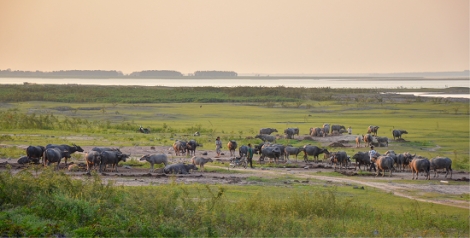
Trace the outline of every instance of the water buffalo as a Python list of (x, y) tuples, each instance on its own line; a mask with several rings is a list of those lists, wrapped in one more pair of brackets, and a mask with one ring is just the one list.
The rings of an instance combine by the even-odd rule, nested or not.
[(294, 129), (290, 128), (288, 128), (284, 130), (284, 134), (286, 134), (288, 140), (289, 139), (293, 139), (294, 137), (295, 132)]
[(235, 156), (235, 151), (237, 147), (237, 142), (234, 140), (229, 140), (229, 143), (228, 141), (227, 146), (230, 152), (230, 156), (233, 157)]
[[(75, 144), (72, 144), (72, 146), (66, 145), (64, 144), (60, 145), (52, 144), (48, 144), (46, 147), (46, 149), (51, 148), (59, 148), (61, 151), (65, 152), (66, 151), (72, 154), (78, 151), (79, 152), (83, 152), (84, 150), (79, 146)], [(68, 157), (64, 157), (65, 159), (65, 164), (67, 167), (67, 158), (70, 158), (70, 156)]]
[(284, 148), (285, 156), (286, 154), (286, 159), (289, 160), (289, 155), (295, 155), (296, 159), (297, 162), (297, 160), (298, 154), (303, 151), (303, 147), (297, 147), (287, 146)]
[(353, 155), (352, 159), (355, 159), (356, 163), (355, 166), (355, 168), (356, 170), (358, 166), (361, 171), (361, 164), (362, 166), (363, 164), (366, 171), (368, 166), (369, 167), (371, 163), (370, 158), (370, 156), (368, 152), (357, 152), (357, 153)]
[(426, 158), (421, 158), (417, 159), (413, 159), (410, 163), (410, 167), (413, 175), (412, 180), (415, 179), (415, 173), (416, 175), (416, 181), (418, 178), (419, 172), (422, 171), (426, 173), (426, 180), (430, 180), (430, 168), (431, 164), (429, 160)]
[(245, 145), (243, 145), (239, 147), (239, 156), (242, 157), (246, 157), (248, 154), (248, 149), (249, 147)]
[(168, 165), (164, 167), (164, 173), (167, 174), (189, 174), (190, 170), (198, 170), (198, 168), (193, 164), (189, 164), (177, 163), (179, 164), (174, 164)]
[(259, 138), (260, 139), (264, 142), (276, 142), (276, 137), (274, 136), (262, 134), (259, 134), (255, 136), (255, 138)]
[(269, 159), (271, 163), (271, 159), (274, 159), (274, 162), (277, 163), (282, 153), (281, 148), (274, 145), (266, 144), (261, 148), (261, 154), (259, 160), (263, 162), (266, 157), (269, 158)]
[(191, 155), (195, 155), (196, 149), (197, 146), (201, 146), (194, 140), (189, 140), (191, 141), (188, 141), (186, 145), (187, 151), (187, 152), (191, 157)]
[(87, 166), (87, 173), (90, 173), (90, 170), (94, 167), (99, 166), (101, 162), (101, 152), (91, 150), (91, 151), (87, 152), (85, 157)]
[(380, 126), (376, 126), (370, 125), (368, 128), (368, 132), (366, 133), (370, 134), (374, 134), (373, 135), (377, 136), (378, 131), (379, 127)]
[(327, 149), (323, 149), (316, 146), (306, 145), (303, 147), (304, 157), (304, 161), (308, 163), (308, 155), (310, 155), (314, 156), (314, 160), (317, 164), (318, 162), (318, 155), (324, 153), (329, 153)]
[(165, 166), (168, 165), (168, 160), (167, 155), (162, 153), (163, 154), (155, 154), (151, 155), (149, 154), (145, 155), (140, 158), (140, 161), (147, 161), (150, 163), (151, 167), (150, 172), (154, 172), (154, 164), (164, 164)]
[(150, 133), (150, 130), (147, 128), (143, 128), (141, 125), (139, 129), (139, 130), (141, 133), (148, 134)]
[(299, 135), (300, 131), (299, 132), (299, 128), (295, 127), (296, 128), (286, 128), (288, 129), (292, 129), (294, 131), (294, 135)]
[(336, 165), (339, 164), (340, 171), (344, 164), (344, 168), (347, 169), (348, 161), (348, 157), (346, 152), (344, 151), (339, 151), (335, 153), (334, 154), (332, 158), (334, 163), (335, 163), (334, 169), (336, 172)]
[(373, 139), (372, 135), (371, 134), (367, 134), (363, 136), (363, 140), (365, 144), (369, 146), (372, 145)]
[(323, 129), (321, 128), (315, 127), (317, 128), (310, 128), (310, 132), (308, 133), (312, 136), (316, 136), (319, 137), (323, 136)]
[(386, 147), (384, 146), (388, 147), (388, 138), (386, 137), (376, 137), (378, 144), (381, 147)]
[(48, 166), (49, 165), (52, 163), (56, 163), (57, 161), (57, 171), (59, 168), (61, 159), (64, 158), (66, 159), (71, 157), (71, 153), (69, 151), (65, 150), (61, 150), (60, 148), (56, 147), (50, 147), (52, 148), (47, 148), (44, 153), (43, 158), (44, 162), (44, 166), (46, 166), (46, 162)]
[(411, 153), (407, 152), (403, 152), (405, 153), (399, 154), (397, 156), (397, 162), (396, 160), (397, 166), (399, 171), (405, 171), (405, 168), (409, 167), (409, 164), (413, 159), (416, 155), (411, 155)]
[(330, 132), (330, 124), (325, 124), (327, 123), (323, 124), (323, 128), (321, 129), (323, 129), (323, 133), (324, 135), (328, 135)]
[(19, 164), (28, 164), (32, 162), (31, 158), (27, 156), (23, 156), (19, 158), (17, 162)]
[(389, 156), (379, 156), (378, 158), (374, 158), (372, 159), (376, 164), (377, 168), (376, 177), (378, 176), (381, 171), (382, 171), (382, 176), (383, 178), (385, 174), (385, 170), (389, 170), (390, 171), (389, 176), (390, 177), (392, 176), (392, 172), (394, 169), (394, 159)]
[(347, 131), (345, 127), (346, 126), (340, 125), (332, 125), (331, 128), (332, 133), (334, 131), (342, 132), (341, 131), (347, 132), (345, 131)]
[(274, 132), (278, 132), (277, 129), (273, 128), (261, 128), (259, 132), (259, 134), (263, 135), (263, 134), (265, 135), (269, 135)]
[(393, 138), (394, 140), (399, 139), (401, 139), (402, 134), (407, 134), (409, 133), (405, 130), (393, 130), (392, 132)]
[(357, 136), (355, 139), (356, 144), (356, 148), (359, 148), (360, 146), (360, 144), (363, 139), (364, 135), (359, 135), (361, 136)]
[(204, 165), (209, 162), (213, 162), (214, 161), (210, 158), (206, 158), (193, 156), (191, 160), (193, 165), (199, 165), (199, 169), (200, 167), (201, 171), (204, 171)]
[(26, 153), (28, 158), (29, 157), (31, 161), (31, 162), (38, 163), (42, 159), (44, 152), (46, 148), (42, 146), (29, 146), (26, 149)]
[(397, 165), (398, 165), (397, 155), (393, 150), (389, 150), (385, 152), (384, 155), (391, 157), (394, 161), (394, 164)]
[(184, 154), (187, 148), (186, 143), (187, 145), (187, 142), (178, 140), (176, 140), (173, 144), (173, 148), (177, 157), (178, 156), (181, 154)]
[(452, 170), (451, 165), (452, 167), (452, 161), (450, 158), (446, 157), (436, 157), (430, 160), (430, 169), (435, 171), (434, 177), (439, 177), (437, 174), (437, 169), (445, 169), (446, 171), (446, 173), (445, 177), (446, 179), (450, 170), (450, 177), (452, 180)]
[(95, 151), (100, 153), (106, 151), (119, 151), (120, 153), (120, 149), (118, 148), (101, 147), (100, 147), (95, 147), (91, 149), (91, 151)]
[(105, 171), (103, 169), (103, 165), (106, 169), (106, 165), (111, 164), (112, 166), (111, 173), (114, 169), (117, 173), (118, 171), (118, 169), (117, 169), (119, 161), (124, 161), (125, 163), (126, 159), (131, 155), (124, 154), (120, 152), (116, 151), (105, 151), (101, 153), (101, 160), (100, 167), (99, 171), (101, 172)]

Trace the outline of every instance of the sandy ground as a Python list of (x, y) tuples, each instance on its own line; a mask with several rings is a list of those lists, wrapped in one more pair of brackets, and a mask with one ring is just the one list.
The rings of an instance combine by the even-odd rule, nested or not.
[[(445, 172), (438, 173), (439, 178), (434, 178), (431, 172), (431, 180), (425, 183), (417, 184), (403, 183), (404, 180), (411, 180), (412, 176), (411, 172), (395, 172), (390, 178), (387, 171), (385, 178), (358, 174), (353, 165), (346, 170), (339, 171), (346, 176), (335, 177), (321, 175), (325, 172), (334, 172), (333, 167), (327, 163), (313, 163), (311, 156), (309, 163), (305, 163), (300, 153), (298, 160), (292, 157), (289, 163), (298, 165), (300, 168), (270, 168), (258, 162), (258, 158), (256, 154), (254, 160), (255, 169), (234, 168), (238, 173), (209, 172), (198, 170), (186, 175), (168, 175), (161, 173), (163, 169), (158, 169), (154, 172), (150, 172), (147, 168), (134, 167), (128, 166), (119, 167), (119, 172), (102, 172), (102, 177), (105, 181), (112, 180), (118, 185), (131, 186), (156, 185), (175, 182), (179, 183), (234, 184), (243, 186), (260, 185), (290, 186), (296, 182), (308, 186), (314, 185), (333, 186), (348, 186), (359, 189), (368, 189), (373, 188), (393, 193), (394, 195), (427, 202), (442, 204), (469, 209), (470, 203), (467, 199), (462, 199), (470, 194), (469, 173), (454, 170), (452, 178), (444, 178)], [(167, 154), (171, 163), (177, 163), (181, 162), (190, 163), (191, 156), (176, 156), (173, 150), (168, 147), (138, 147), (122, 147), (121, 151), (138, 159), (143, 155), (148, 154), (163, 153)], [(227, 170), (231, 154), (227, 150), (223, 150), (223, 154), (220, 158), (216, 158), (215, 150), (198, 150), (195, 155), (211, 159), (220, 162), (214, 165), (209, 163), (205, 166), (209, 168), (219, 167)], [(334, 142), (346, 147), (355, 147), (355, 143), (351, 144), (356, 136), (350, 135), (343, 135), (320, 138), (315, 137), (314, 140), (319, 141), (323, 146), (327, 146)], [(17, 159), (9, 158), (0, 158), (0, 172), (5, 170), (9, 164), (15, 173), (27, 168), (26, 166), (17, 164)], [(247, 177), (273, 178), (287, 175), (291, 178), (277, 183), (261, 182), (253, 181)], [(75, 171), (68, 171), (62, 161), (61, 168), (67, 173), (78, 178), (86, 178), (87, 176), (83, 167)], [(389, 148), (381, 146), (378, 151), (383, 154)], [(85, 151), (89, 151), (92, 147), (81, 146)], [(427, 196), (428, 193), (438, 194), (436, 196)], [(420, 175), (419, 180), (425, 179)], [(336, 151), (341, 150), (338, 146)], [(301, 135), (300, 139), (304, 139)]]

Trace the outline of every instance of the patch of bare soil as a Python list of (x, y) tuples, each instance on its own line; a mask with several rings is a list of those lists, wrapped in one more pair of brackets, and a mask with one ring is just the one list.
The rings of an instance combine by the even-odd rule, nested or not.
[[(445, 173), (438, 173), (439, 177), (434, 179), (432, 173), (430, 183), (422, 184), (416, 184), (400, 183), (404, 180), (411, 180), (412, 174), (408, 172), (394, 172), (390, 178), (386, 172), (385, 177), (375, 177), (374, 174), (360, 173), (351, 165), (348, 169), (338, 170), (347, 177), (335, 177), (323, 176), (322, 172), (334, 172), (333, 166), (327, 163), (314, 163), (311, 159), (307, 164), (301, 157), (297, 160), (293, 157), (284, 168), (269, 168), (260, 163), (255, 155), (255, 169), (234, 168), (241, 173), (232, 173), (210, 172), (198, 170), (186, 175), (168, 175), (163, 173), (162, 168), (152, 172), (145, 168), (126, 166), (119, 167), (117, 172), (107, 171), (101, 174), (104, 181), (113, 181), (118, 185), (131, 186), (154, 185), (165, 184), (174, 182), (179, 183), (227, 184), (246, 185), (264, 185), (265, 183), (246, 179), (250, 177), (271, 178), (288, 175), (299, 179), (292, 181), (284, 181), (284, 186), (297, 182), (311, 185), (316, 184), (326, 184), (330, 186), (350, 186), (354, 188), (374, 188), (393, 193), (395, 195), (421, 201), (447, 205), (468, 209), (470, 205), (468, 200), (460, 200), (449, 198), (426, 198), (426, 193), (432, 192), (444, 195), (465, 196), (470, 193), (469, 173), (460, 171), (454, 171), (452, 178), (444, 178)], [(134, 158), (138, 159), (144, 154), (166, 153), (171, 163), (190, 163), (191, 156), (176, 156), (172, 148), (159, 146), (145, 147), (136, 146), (120, 148), (123, 153), (130, 154)], [(223, 151), (221, 158), (217, 158), (214, 150), (197, 150), (195, 155), (214, 159), (212, 160), (220, 162), (219, 168), (228, 169), (230, 151)], [(62, 161), (61, 169), (72, 176), (81, 179), (87, 178), (86, 167), (83, 163), (75, 162), (75, 168), (69, 171)], [(0, 162), (0, 171), (4, 171), (7, 166), (11, 167), (12, 172), (15, 173), (27, 168), (27, 166), (18, 164), (16, 159), (8, 159), (2, 158)], [(352, 140), (357, 136), (351, 135), (344, 136), (328, 137), (313, 138), (323, 143), (330, 144), (337, 141), (344, 140), (341, 144)], [(83, 147), (84, 151), (89, 151), (92, 147)], [(216, 168), (210, 162), (206, 167)], [(293, 163), (298, 168), (290, 168)], [(420, 175), (419, 180), (425, 179)]]

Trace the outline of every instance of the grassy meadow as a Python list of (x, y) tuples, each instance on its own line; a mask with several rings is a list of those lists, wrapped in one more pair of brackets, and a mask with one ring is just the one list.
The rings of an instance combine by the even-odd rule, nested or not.
[[(259, 143), (259, 139), (252, 139), (262, 127), (277, 128), (280, 135), (286, 127), (298, 127), (301, 134), (307, 134), (310, 127), (320, 127), (325, 123), (351, 126), (354, 134), (365, 134), (369, 125), (381, 126), (377, 135), (390, 138), (389, 147), (379, 147), (378, 152), (393, 150), (398, 153), (407, 151), (430, 158), (442, 155), (453, 159), (453, 170), (469, 171), (469, 102), (408, 97), (403, 98), (382, 96), (379, 90), (332, 90), (289, 89), (283, 88), (237, 88), (233, 94), (227, 89), (195, 88), (193, 93), (187, 93), (191, 89), (145, 88), (141, 91), (127, 87), (112, 87), (111, 92), (79, 86), (56, 86), (57, 94), (49, 93), (54, 87), (35, 88), (22, 99), (18, 96), (19, 90), (33, 85), (1, 86), (0, 92), (10, 92), (7, 96), (0, 93), (0, 158), (17, 158), (25, 153), (18, 145), (45, 145), (51, 143), (105, 146), (171, 146), (176, 139), (196, 139), (203, 146), (198, 150), (214, 150), (214, 138), (220, 135), (224, 143), (231, 139), (237, 140), (238, 144)], [(304, 184), (282, 184), (286, 177), (262, 178), (254, 177), (248, 179), (265, 184), (244, 186), (230, 185), (177, 184), (137, 187), (125, 187), (103, 182), (98, 174), (78, 180), (59, 172), (33, 166), (16, 174), (8, 170), (0, 173), (0, 235), (5, 236), (195, 236), (276, 236), (287, 237), (310, 236), (385, 236), (390, 237), (413, 236), (429, 237), (452, 236), (469, 236), (469, 210), (421, 202), (398, 197), (373, 188), (353, 189), (349, 186), (328, 186)], [(300, 146), (310, 144), (327, 147), (317, 141), (279, 139), (278, 143)], [(396, 142), (391, 139), (392, 129), (405, 129), (410, 133), (403, 136), (406, 142)], [(327, 148), (331, 151), (344, 150), (350, 155), (368, 148)], [(139, 125), (151, 129), (151, 134), (138, 133)], [(192, 136), (195, 131), (202, 133), (199, 137)], [(84, 160), (78, 153), (73, 159)]]

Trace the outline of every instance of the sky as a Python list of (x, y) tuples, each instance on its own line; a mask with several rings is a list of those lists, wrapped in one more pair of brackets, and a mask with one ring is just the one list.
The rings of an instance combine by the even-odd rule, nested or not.
[(39, 71), (72, 70), (117, 70), (126, 74), (144, 70), (175, 70), (185, 74), (201, 70), (235, 71), (239, 74), (341, 74), (460, 71), (469, 69), (469, 0), (463, 0), (190, 0), (79, 0), (0, 0), (0, 69)]

